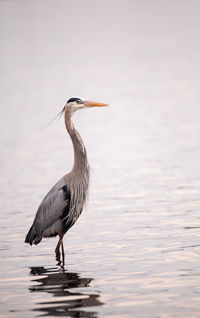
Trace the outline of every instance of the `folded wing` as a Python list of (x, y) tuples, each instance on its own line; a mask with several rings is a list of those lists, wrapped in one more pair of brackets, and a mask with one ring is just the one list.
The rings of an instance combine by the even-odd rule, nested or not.
[(26, 237), (25, 242), (31, 244), (37, 244), (41, 241), (42, 237), (49, 237), (57, 235), (60, 227), (62, 226), (62, 219), (68, 217), (70, 206), (70, 192), (66, 184), (63, 185), (62, 180), (56, 184), (49, 192), (45, 197), (41, 203), (36, 214), (33, 224), (28, 233)]

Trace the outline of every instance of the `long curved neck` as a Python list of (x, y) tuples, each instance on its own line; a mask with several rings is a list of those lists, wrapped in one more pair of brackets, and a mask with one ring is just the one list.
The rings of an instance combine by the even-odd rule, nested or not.
[(89, 171), (89, 167), (87, 157), (87, 153), (82, 139), (78, 131), (76, 130), (72, 121), (72, 114), (70, 110), (66, 109), (65, 112), (65, 122), (66, 128), (71, 138), (74, 150), (74, 165), (72, 171), (75, 171), (80, 173), (84, 173), (85, 170)]

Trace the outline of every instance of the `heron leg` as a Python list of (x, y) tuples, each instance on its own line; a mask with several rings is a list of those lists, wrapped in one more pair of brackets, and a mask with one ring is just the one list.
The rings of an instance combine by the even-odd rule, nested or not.
[(56, 256), (57, 257), (59, 258), (60, 256), (60, 249), (59, 251), (62, 240), (60, 237), (59, 240), (55, 250)]
[(62, 254), (63, 266), (64, 264), (64, 257), (65, 259), (64, 252), (63, 239), (63, 235), (61, 229), (58, 233), (59, 237), (59, 240), (55, 250), (56, 255), (56, 259), (58, 262), (59, 264), (60, 262), (60, 245), (62, 249)]
[(62, 250), (62, 254), (63, 266), (65, 263), (65, 257), (64, 248), (63, 239), (61, 244)]

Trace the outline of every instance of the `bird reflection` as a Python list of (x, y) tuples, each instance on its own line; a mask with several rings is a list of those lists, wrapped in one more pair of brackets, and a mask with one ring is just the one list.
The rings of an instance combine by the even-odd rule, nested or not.
[[(40, 312), (40, 317), (50, 316), (71, 317), (78, 317), (97, 318), (98, 316), (97, 312), (91, 311), (86, 311), (82, 308), (87, 307), (99, 306), (103, 304), (99, 299), (100, 295), (96, 293), (90, 293), (85, 290), (82, 292), (76, 291), (76, 288), (81, 288), (88, 287), (93, 279), (91, 278), (83, 278), (77, 273), (69, 272), (62, 269), (60, 272), (58, 268), (31, 267), (30, 267), (30, 274), (38, 278), (31, 281), (35, 283), (29, 288), (30, 292), (42, 292), (52, 294), (53, 298), (50, 300), (39, 302), (33, 310), (34, 311)], [(40, 283), (36, 286), (35, 282)], [(56, 297), (59, 297), (59, 300), (56, 300)], [(74, 291), (72, 290), (74, 287)]]

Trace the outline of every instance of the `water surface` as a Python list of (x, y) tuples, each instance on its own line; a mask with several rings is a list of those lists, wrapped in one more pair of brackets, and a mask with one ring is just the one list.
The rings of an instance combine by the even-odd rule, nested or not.
[[(170, 1), (166, 2), (150, 1), (83, 1), (41, 1), (0, 1), (2, 46), (1, 55), (1, 136), (2, 154), (0, 160), (1, 173), (0, 256), (0, 287), (1, 317), (115, 317), (199, 317), (200, 281), (200, 218), (199, 214), (200, 198), (200, 125), (199, 90), (197, 86), (199, 75), (199, 3), (195, 1)], [(75, 95), (110, 103), (109, 108), (80, 111), (73, 118), (85, 142), (91, 167), (91, 182), (89, 203), (75, 226), (69, 231), (64, 240), (66, 256), (65, 269), (57, 264), (54, 253), (57, 239), (44, 240), (37, 246), (30, 247), (23, 242), (40, 202), (49, 189), (71, 168), (73, 161), (71, 142), (65, 130), (63, 120), (46, 127), (47, 122), (61, 110), (66, 100)]]

